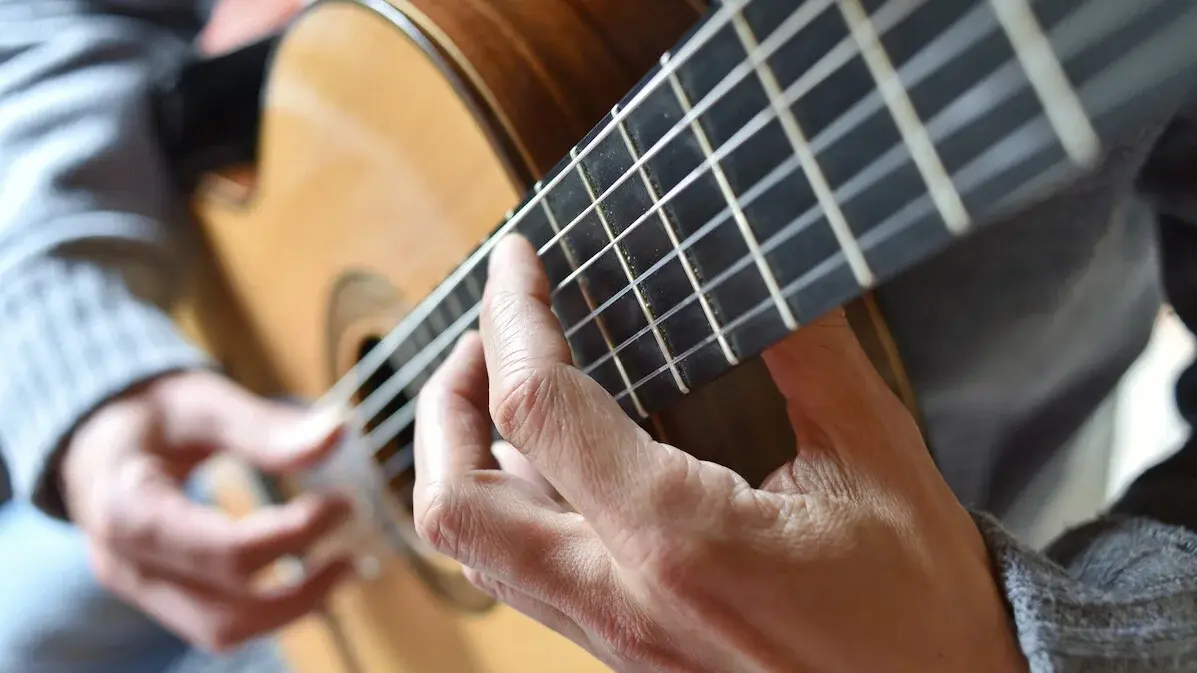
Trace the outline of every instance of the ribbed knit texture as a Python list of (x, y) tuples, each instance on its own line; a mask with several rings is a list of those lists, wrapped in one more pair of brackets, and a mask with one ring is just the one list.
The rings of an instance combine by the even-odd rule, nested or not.
[(1146, 519), (1112, 516), (1068, 531), (1043, 555), (1023, 546), (986, 514), (976, 518), (990, 551), (1003, 592), (1008, 602), (1019, 643), (1030, 664), (1032, 673), (1137, 673), (1163, 671), (1197, 671), (1197, 536), (1192, 531)]
[(0, 286), (0, 306), (4, 307), (0, 343), (4, 373), (0, 380), (0, 445), (22, 448), (8, 453), (8, 468), (19, 495), (31, 496), (39, 507), (56, 516), (65, 516), (61, 499), (45, 468), (68, 433), (92, 409), (135, 384), (167, 371), (207, 366), (206, 356), (182, 338), (163, 311), (131, 295), (121, 274), (89, 263), (52, 258), (38, 261), (34, 267), (23, 270), (18, 279)]
[(178, 335), (164, 311), (175, 295), (186, 264), (187, 218), (167, 165), (158, 147), (148, 98), (150, 83), (191, 51), (186, 32), (200, 26), (196, 3), (186, 0), (108, 2), (0, 0), (0, 444), (16, 497), (31, 498), (52, 515), (63, 515), (61, 503), (45, 468), (74, 427), (100, 403), (132, 385), (163, 372), (207, 365), (206, 357)]

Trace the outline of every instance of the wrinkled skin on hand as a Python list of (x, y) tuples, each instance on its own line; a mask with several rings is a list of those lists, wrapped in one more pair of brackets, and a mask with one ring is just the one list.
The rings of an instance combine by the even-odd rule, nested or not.
[[(1024, 670), (980, 534), (937, 472), (912, 418), (877, 375), (839, 313), (807, 326), (765, 354), (766, 363), (785, 398), (797, 439), (797, 455), (755, 489), (731, 471), (655, 441), (625, 415), (608, 393), (572, 365), (568, 345), (548, 304), (549, 286), (532, 248), (520, 237), (507, 237), (493, 251), (479, 334), (467, 335), (421, 394), (417, 420), (415, 511), (419, 534), (434, 548), (464, 564), (473, 584), (571, 639), (617, 670), (709, 672), (1004, 672)], [(491, 420), (509, 444), (491, 449)]]
[(183, 489), (185, 479), (207, 456), (229, 454), (269, 473), (286, 473), (310, 465), (329, 453), (340, 429), (336, 416), (309, 416), (303, 411), (257, 397), (214, 373), (197, 371), (166, 375), (108, 402), (88, 418), (73, 435), (60, 462), (60, 482), (69, 514), (86, 536), (90, 562), (101, 583), (195, 645), (218, 652), (277, 629), (315, 609), (350, 568), (347, 558), (333, 558), (307, 571), (299, 584), (262, 588), (254, 581), (258, 573), (283, 556), (300, 556), (350, 514), (349, 502), (330, 496), (306, 494), (286, 504), (262, 508), (239, 520), (189, 499)]

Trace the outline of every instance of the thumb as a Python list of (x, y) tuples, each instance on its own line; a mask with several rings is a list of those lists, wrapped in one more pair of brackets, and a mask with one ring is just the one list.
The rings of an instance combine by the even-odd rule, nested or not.
[(170, 444), (207, 453), (229, 453), (264, 471), (275, 473), (290, 472), (307, 467), (327, 456), (343, 437), (346, 416), (342, 410), (332, 407), (315, 409), (260, 397), (220, 376), (205, 376), (201, 378), (177, 380), (161, 396)]

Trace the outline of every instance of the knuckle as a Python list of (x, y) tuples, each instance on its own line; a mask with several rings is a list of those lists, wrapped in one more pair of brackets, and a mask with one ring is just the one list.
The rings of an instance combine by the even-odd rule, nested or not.
[(416, 534), (437, 552), (460, 561), (460, 542), (464, 518), (460, 506), (445, 488), (439, 487), (434, 490), (425, 504), (415, 516)]
[(526, 364), (503, 373), (491, 404), (491, 415), (496, 427), (502, 436), (517, 445), (531, 442), (543, 429), (548, 416), (546, 409), (555, 393), (556, 379), (553, 368), (539, 368)]

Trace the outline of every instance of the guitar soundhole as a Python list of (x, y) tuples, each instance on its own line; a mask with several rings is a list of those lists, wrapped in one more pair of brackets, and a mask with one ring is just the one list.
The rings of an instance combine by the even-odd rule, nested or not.
[[(408, 425), (376, 452), (375, 458), (387, 477), (390, 486), (400, 503), (410, 514), (415, 476), (415, 467), (412, 455), (414, 440), (414, 423)], [(402, 412), (411, 400), (405, 392), (401, 392), (386, 403), (384, 410), (368, 421), (366, 428), (367, 434), (375, 432), (381, 424), (394, 415)], [(361, 387), (359, 403), (373, 393), (396, 373), (395, 365), (389, 360), (366, 380)], [(380, 343), (380, 338), (374, 337), (364, 340), (358, 351), (359, 360)]]
[[(494, 599), (473, 587), (465, 578), (456, 562), (429, 549), (418, 539), (414, 531), (412, 498), (416, 473), (413, 456), (414, 436), (414, 422), (411, 422), (377, 451), (374, 456), (388, 482), (397, 504), (404, 510), (393, 528), (395, 540), (409, 566), (432, 593), (445, 604), (457, 610), (468, 613), (482, 613), (494, 607)], [(369, 437), (396, 414), (410, 413), (408, 406), (413, 397), (407, 392), (402, 392), (387, 402), (384, 409), (366, 423), (365, 436)], [(361, 384), (358, 403), (370, 396), (396, 374), (395, 364), (389, 360)], [(359, 361), (381, 342), (377, 336), (363, 340), (355, 353)]]

